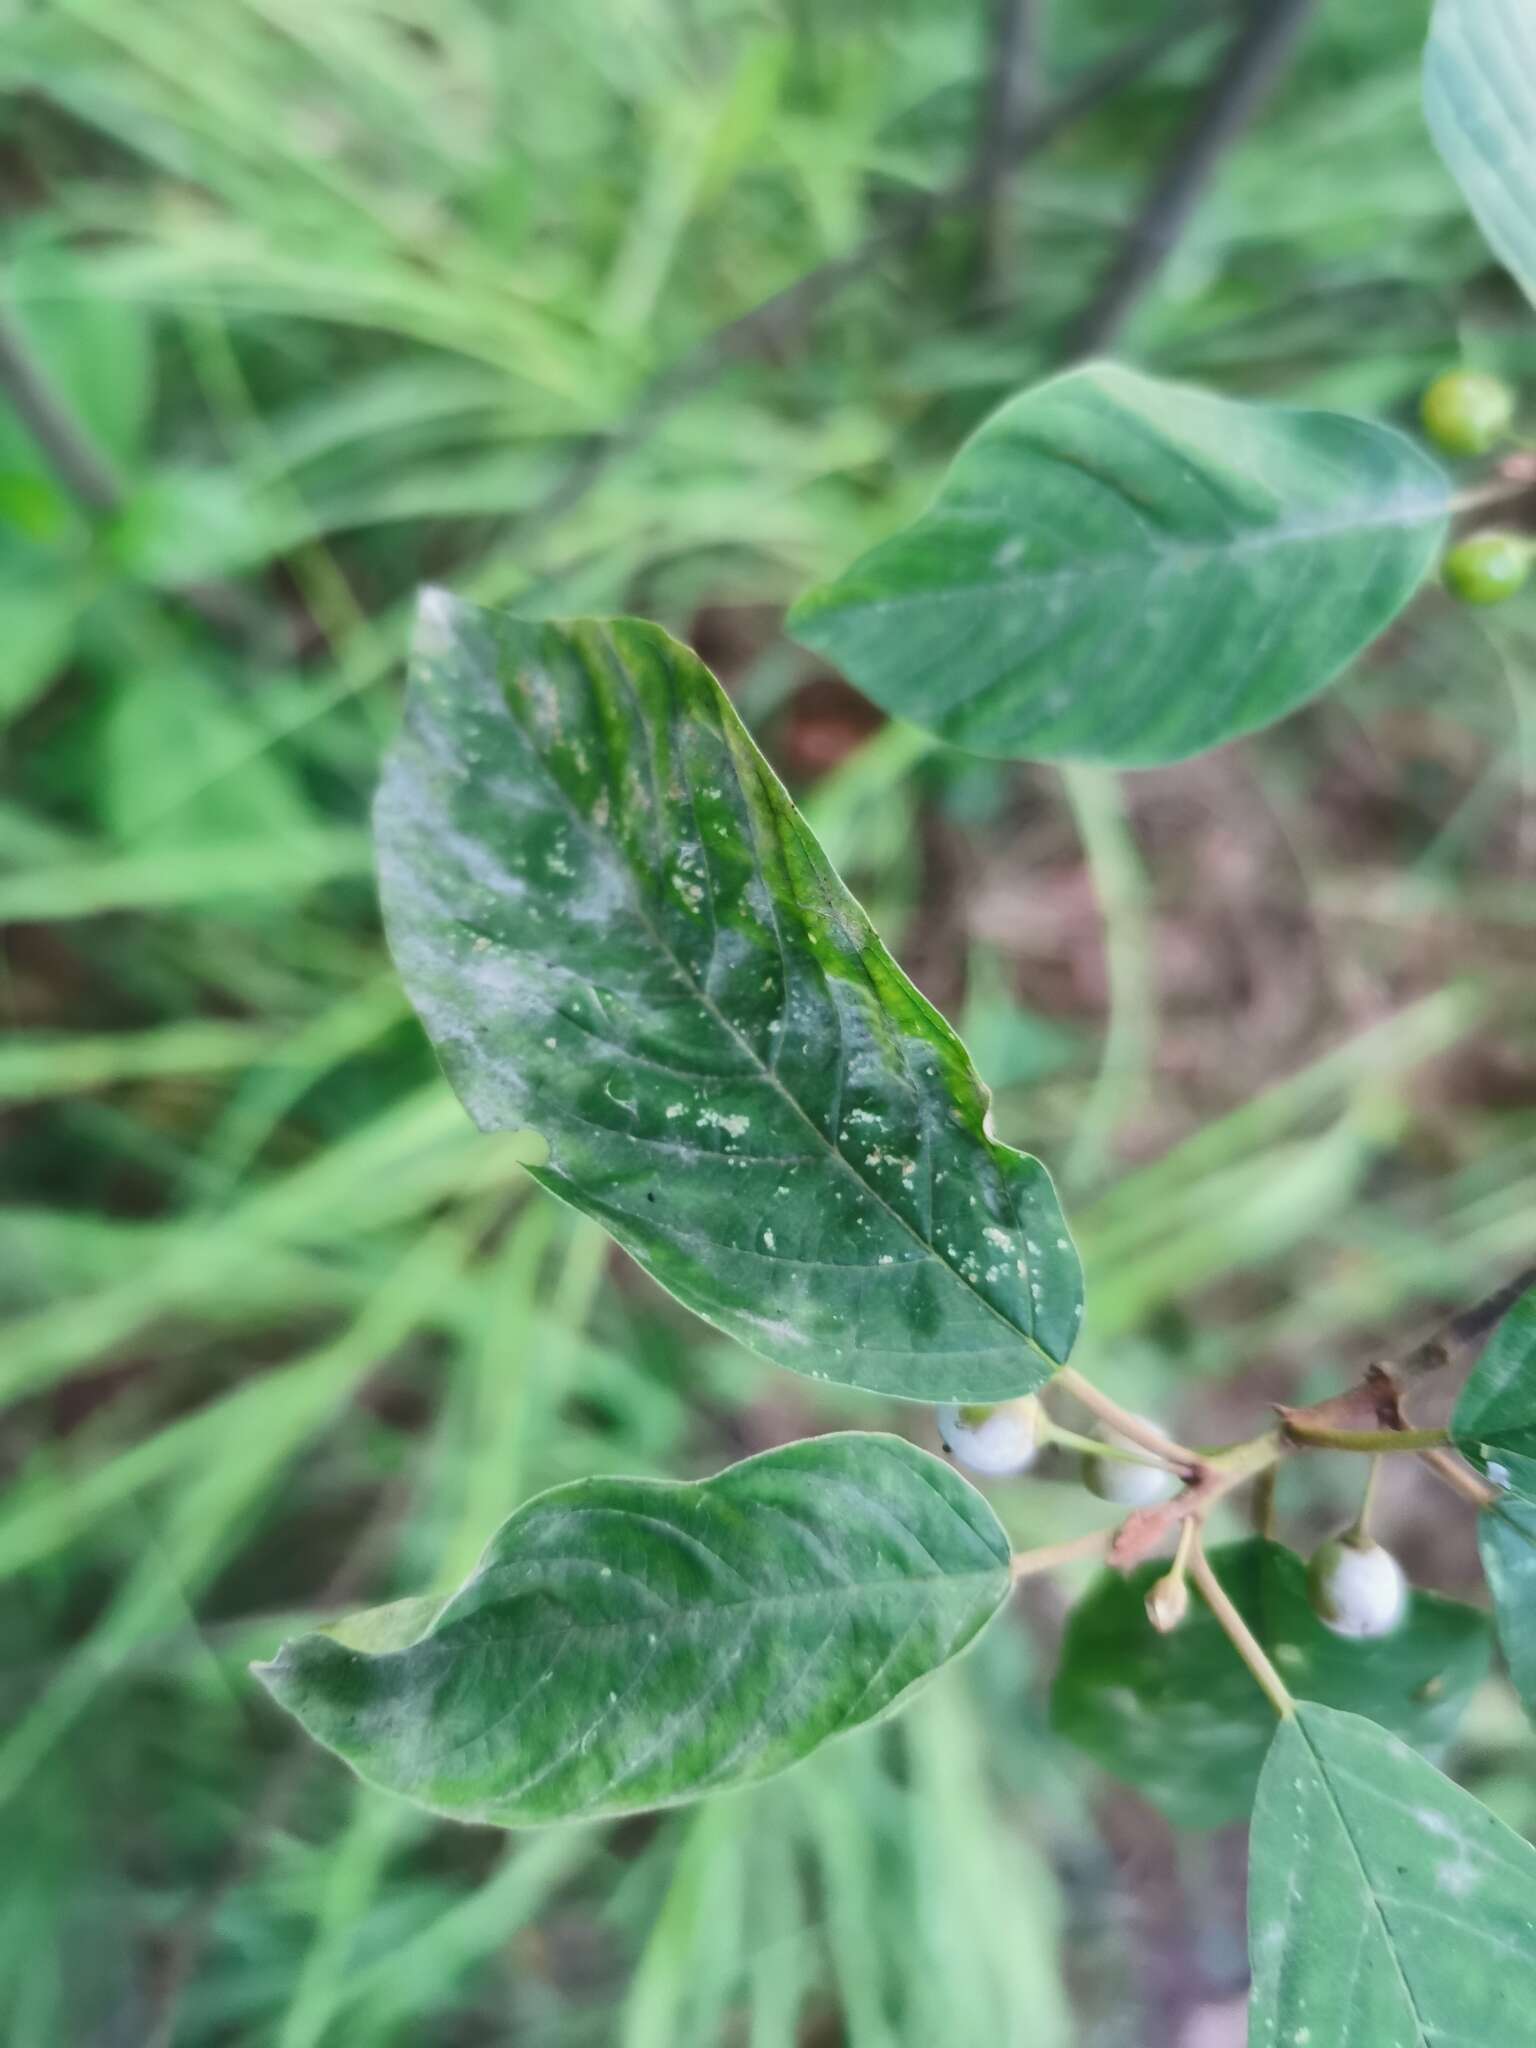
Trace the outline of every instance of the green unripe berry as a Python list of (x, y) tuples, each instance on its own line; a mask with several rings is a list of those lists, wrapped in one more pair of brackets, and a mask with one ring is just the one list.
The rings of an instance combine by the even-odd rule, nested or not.
[(1500, 378), (1478, 371), (1450, 371), (1437, 378), (1424, 392), (1420, 409), (1422, 422), (1429, 437), (1448, 454), (1469, 457), (1485, 454), (1506, 437), (1514, 420), (1515, 402), (1513, 391)]
[(1389, 1634), (1399, 1626), (1407, 1611), (1409, 1592), (1406, 1577), (1394, 1556), (1382, 1546), (1370, 1541), (1335, 1539), (1322, 1544), (1309, 1563), (1307, 1578), (1312, 1607), (1324, 1624), (1335, 1634), (1356, 1639), (1375, 1639)]
[(1495, 533), (1464, 540), (1451, 549), (1443, 562), (1443, 576), (1448, 589), (1465, 603), (1486, 605), (1502, 602), (1517, 592), (1526, 581), (1531, 567), (1532, 544), (1519, 535)]
[(1009, 1476), (1027, 1470), (1036, 1457), (1039, 1439), (1039, 1410), (1035, 1397), (1024, 1397), (994, 1406), (945, 1404), (936, 1409), (938, 1429), (943, 1448), (967, 1469), (985, 1476)]
[[(1167, 1499), (1178, 1489), (1179, 1481), (1171, 1471), (1153, 1464), (1132, 1462), (1084, 1453), (1082, 1460), (1082, 1479), (1087, 1488), (1104, 1500), (1128, 1508), (1150, 1506)], [(1094, 1434), (1111, 1447), (1144, 1455), (1142, 1447), (1112, 1428), (1102, 1426)], [(1136, 1420), (1146, 1422), (1149, 1430), (1158, 1427), (1146, 1418), (1138, 1416)]]

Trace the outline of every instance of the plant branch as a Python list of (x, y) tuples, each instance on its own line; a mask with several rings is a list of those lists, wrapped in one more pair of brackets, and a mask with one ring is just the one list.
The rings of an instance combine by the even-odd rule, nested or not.
[(1404, 1378), (1418, 1378), (1464, 1361), (1473, 1347), (1483, 1341), (1522, 1296), (1536, 1286), (1536, 1264), (1532, 1264), (1476, 1304), (1452, 1317), (1440, 1330), (1410, 1351), (1393, 1369)]
[(1314, 1448), (1378, 1455), (1395, 1452), (1419, 1452), (1444, 1446), (1450, 1441), (1446, 1428), (1360, 1430), (1334, 1429), (1287, 1420), (1284, 1432), (1292, 1442)]
[(993, 0), (989, 30), (989, 59), (983, 91), (973, 175), (977, 182), (977, 286), (982, 301), (996, 302), (1005, 292), (1009, 273), (1008, 188), (1013, 142), (1027, 115), (1034, 71), (1035, 0)]
[(1481, 1510), (1491, 1506), (1500, 1496), (1497, 1489), (1482, 1479), (1446, 1450), (1430, 1449), (1420, 1453), (1421, 1462), (1447, 1486)]
[[(116, 471), (56, 387), (17, 321), (0, 305), (0, 388), (65, 490), (92, 523), (107, 523), (119, 516), (127, 499)], [(176, 587), (173, 595), (217, 628), (255, 634), (266, 625), (266, 611), (243, 591), (231, 584), (211, 582)]]
[(1274, 1665), (1222, 1587), (1210, 1565), (1202, 1544), (1197, 1537), (1192, 1545), (1189, 1558), (1190, 1575), (1209, 1608), (1279, 1715), (1285, 1719), (1295, 1714), (1296, 1703)]
[(1203, 1523), (1220, 1500), (1246, 1482), (1261, 1476), (1285, 1456), (1290, 1447), (1279, 1427), (1243, 1441), (1197, 1455), (1196, 1475), (1174, 1499), (1132, 1511), (1115, 1535), (1110, 1551), (1110, 1563), (1119, 1569), (1128, 1570), (1156, 1552), (1187, 1521)]
[(1171, 1469), (1166, 1457), (1147, 1451), (1113, 1444), (1075, 1432), (1058, 1424), (1043, 1412), (1038, 1441), (1112, 1461), (1131, 1463), (1165, 1472)]
[(1364, 1545), (1370, 1542), (1370, 1521), (1377, 1496), (1380, 1477), (1383, 1468), (1381, 1456), (1376, 1454), (1370, 1461), (1359, 1507), (1355, 1518), (1343, 1540), (1347, 1543)]
[(1011, 1576), (1014, 1582), (1050, 1571), (1064, 1565), (1102, 1556), (1107, 1549), (1114, 1533), (1111, 1527), (1090, 1532), (1077, 1538), (1014, 1554), (1011, 1563)]
[(1201, 1471), (1201, 1460), (1197, 1454), (1173, 1440), (1112, 1400), (1072, 1367), (1062, 1367), (1055, 1376), (1055, 1384), (1069, 1392), (1101, 1421), (1132, 1443), (1149, 1452), (1159, 1463), (1172, 1468), (1192, 1479)]
[(1490, 480), (1457, 493), (1450, 499), (1450, 511), (1455, 516), (1461, 517), (1499, 506), (1529, 500), (1536, 496), (1536, 476), (1529, 467), (1529, 458), (1521, 456), (1521, 471), (1516, 474), (1497, 474)]
[[(1403, 1424), (1396, 1371), (1424, 1374), (1463, 1357), (1536, 1282), (1536, 1267), (1531, 1267), (1446, 1324), (1442, 1330), (1410, 1351), (1397, 1369), (1373, 1363), (1353, 1389), (1307, 1408), (1281, 1408), (1277, 1425), (1249, 1439), (1188, 1454), (1173, 1444), (1159, 1445), (1159, 1454), (1171, 1465), (1184, 1458), (1184, 1490), (1173, 1499), (1133, 1511), (1115, 1533), (1109, 1549), (1109, 1563), (1126, 1571), (1157, 1552), (1187, 1521), (1203, 1525), (1216, 1505), (1241, 1484), (1256, 1479), (1262, 1488), (1257, 1517), (1262, 1532), (1268, 1534), (1274, 1470), (1285, 1457), (1299, 1450), (1328, 1449), (1375, 1455), (1393, 1452), (1418, 1453), (1445, 1483), (1482, 1508), (1499, 1496), (1445, 1451), (1449, 1433), (1443, 1428), (1412, 1429)], [(1126, 1414), (1068, 1367), (1056, 1378), (1113, 1427), (1128, 1435)], [(1144, 1424), (1135, 1439), (1153, 1447)]]
[(0, 307), (0, 387), (66, 490), (87, 513), (100, 519), (114, 516), (123, 502), (123, 490), (112, 466), (79, 424), (42, 367), (18, 324), (6, 310)]
[[(1536, 1265), (1527, 1267), (1478, 1303), (1462, 1311), (1396, 1361), (1373, 1362), (1359, 1381), (1344, 1393), (1304, 1408), (1283, 1408), (1279, 1411), (1284, 1432), (1295, 1442), (1319, 1443), (1342, 1449), (1430, 1449), (1447, 1440), (1442, 1432), (1426, 1444), (1411, 1441), (1416, 1433), (1405, 1426), (1402, 1413), (1403, 1384), (1464, 1363), (1516, 1302), (1536, 1284)], [(1384, 1434), (1391, 1442), (1375, 1443), (1377, 1434)], [(1344, 1441), (1364, 1437), (1372, 1441)]]
[(1235, 37), (1200, 107), (1154, 183), (1141, 210), (1132, 223), (1091, 304), (1074, 331), (1069, 353), (1074, 359), (1110, 348), (1177, 246), (1219, 164), (1246, 129), (1279, 77), (1315, 0), (1250, 0), (1247, 21)]
[(1252, 1499), (1252, 1519), (1256, 1533), (1267, 1540), (1273, 1540), (1276, 1523), (1276, 1495), (1278, 1476), (1278, 1465), (1271, 1465), (1258, 1475)]

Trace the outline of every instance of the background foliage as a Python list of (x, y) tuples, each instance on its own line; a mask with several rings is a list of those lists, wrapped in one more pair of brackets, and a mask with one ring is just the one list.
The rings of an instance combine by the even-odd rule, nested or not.
[[(953, 1016), (999, 1095), (997, 1130), (1059, 1166), (1089, 1275), (1082, 1363), (1122, 1400), (1232, 1435), (1528, 1259), (1536, 1170), (1530, 819), (1532, 611), (1471, 619), (1431, 592), (1336, 694), (1222, 757), (1128, 778), (979, 763), (887, 726), (780, 634), (780, 606), (915, 515), (958, 439), (1008, 392), (1054, 367), (1231, 31), (1197, 31), (1026, 165), (999, 214), (958, 208), (801, 318), (715, 341), (727, 323), (972, 166), (989, 21), (979, 6), (589, 0), (580, 10), (503, 1), (13, 0), (0, 10), (8, 315), (89, 437), (98, 468), (66, 486), (9, 412), (0, 418), (3, 999), (0, 1419), (0, 1829), (27, 1850), (0, 1893), (0, 2024), (14, 2043), (700, 2043), (1236, 2043), (1244, 1988), (1238, 1842), (1178, 1834), (1045, 1733), (1060, 1597), (1041, 1586), (900, 1721), (718, 1807), (553, 1835), (452, 1830), (359, 1787), (268, 1708), (244, 1667), (320, 1614), (463, 1579), (489, 1530), (534, 1489), (588, 1472), (689, 1476), (804, 1432), (849, 1422), (925, 1433), (923, 1414), (789, 1380), (676, 1312), (584, 1222), (533, 1193), (507, 1142), (476, 1138), (438, 1078), (381, 951), (364, 828), (413, 586), (431, 578), (489, 602), (654, 614), (712, 661), (918, 985)], [(1356, 407), (1404, 425), (1427, 378), (1458, 359), (1531, 380), (1533, 331), (1435, 158), (1417, 104), (1424, 7), (1325, 0), (1253, 130), (1228, 159), (1119, 348), (1140, 366), (1240, 395)], [(1529, 1742), (1502, 1681), (1486, 1685), (1464, 1729), (1456, 1771), (1519, 1829), (1536, 1825)], [(1422, 1583), (1457, 1594), (1476, 1583), (1471, 1522), (1428, 1523), (1408, 1475), (1391, 1474), (1382, 1524)], [(1036, 8), (1039, 94), (1148, 29), (1123, 0)], [(1092, 1514), (1069, 1488), (994, 1493), (1019, 1542), (1069, 1534)], [(1282, 1502), (1293, 1533), (1336, 1524), (1348, 1480), (1314, 1459)]]

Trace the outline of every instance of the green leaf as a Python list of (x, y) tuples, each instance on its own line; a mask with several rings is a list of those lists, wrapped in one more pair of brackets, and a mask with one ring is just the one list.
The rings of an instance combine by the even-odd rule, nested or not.
[(1130, 766), (1178, 760), (1275, 720), (1320, 691), (1403, 607), (1432, 563), (1447, 523), (1447, 483), (1432, 461), (1396, 431), (1340, 414), (1234, 401), (1098, 363), (1059, 376), (1003, 405), (963, 447), (930, 511), (795, 606), (789, 622), (798, 639), (834, 661), (883, 708), (978, 754), (1091, 760)]
[(1528, 1713), (1536, 1719), (1536, 1291), (1533, 1287), (1507, 1311), (1460, 1393), (1451, 1420), (1451, 1435), (1460, 1452), (1506, 1492), (1480, 1516), (1479, 1547), (1492, 1598), (1498, 1635), (1512, 1678)]
[(1528, 2039), (1536, 2003), (1536, 1850), (1389, 1733), (1354, 1715), (1305, 1705), (1277, 1729), (1260, 1784), (1253, 1819), (1249, 1897), (1251, 1962), (1250, 2048), (1453, 2048), (1453, 2044), (1503, 2044)]
[(1463, 1454), (1499, 1485), (1510, 1487), (1526, 1500), (1536, 1500), (1536, 1291), (1533, 1287), (1507, 1312), (1460, 1393), (1450, 1423), (1452, 1439)]
[(457, 1818), (516, 1825), (647, 1808), (762, 1777), (802, 1759), (825, 1741), (882, 1715), (919, 1681), (967, 1645), (1008, 1595), (1009, 1542), (985, 1500), (940, 1460), (897, 1438), (844, 1433), (772, 1450), (699, 1484), (598, 1478), (556, 1488), (529, 1502), (502, 1527), (467, 1583), (432, 1617), (433, 1602), (410, 1603), (423, 1630), (410, 1645), (370, 1655), (359, 1643), (400, 1641), (400, 1602), (371, 1631), (366, 1620), (290, 1642), (260, 1674), (276, 1698), (367, 1781)]
[(1425, 114), (1435, 145), (1490, 246), (1529, 297), (1536, 302), (1536, 13), (1527, 0), (1437, 0), (1425, 54), (1423, 84)]
[[(1247, 1814), (1273, 1730), (1274, 1712), (1211, 1613), (1196, 1599), (1183, 1625), (1170, 1635), (1156, 1634), (1145, 1616), (1144, 1594), (1168, 1566), (1163, 1559), (1125, 1576), (1106, 1574), (1081, 1601), (1069, 1622), (1052, 1700), (1052, 1724), (1114, 1775), (1132, 1784), (1178, 1825), (1214, 1828)], [(1331, 1634), (1311, 1610), (1302, 1561), (1283, 1547), (1256, 1537), (1215, 1550), (1210, 1561), (1224, 1587), (1296, 1696), (1367, 1713), (1427, 1751), (1442, 1748), (1490, 1663), (1487, 1618), (1465, 1605), (1416, 1591), (1401, 1628), (1378, 1640), (1349, 1640)]]
[(550, 1146), (540, 1182), (600, 1222), (679, 1300), (762, 1355), (810, 1375), (913, 1399), (994, 1400), (1036, 1389), (1068, 1354), (1081, 1313), (1081, 1272), (1044, 1167), (990, 1138), (985, 1091), (961, 1043), (890, 959), (702, 663), (657, 627), (640, 621), (531, 623), (426, 594), (404, 729), (376, 803), (376, 829), (386, 926), (397, 966), (457, 1092), (482, 1129), (533, 1126)]
[(1499, 1641), (1513, 1682), (1528, 1715), (1536, 1720), (1536, 1502), (1510, 1494), (1487, 1509), (1479, 1518), (1479, 1551), (1492, 1598)]

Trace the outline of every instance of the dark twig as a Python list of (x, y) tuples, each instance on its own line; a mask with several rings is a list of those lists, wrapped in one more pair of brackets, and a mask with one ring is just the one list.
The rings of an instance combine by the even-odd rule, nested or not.
[(1517, 1301), (1536, 1284), (1536, 1267), (1531, 1265), (1475, 1305), (1462, 1311), (1398, 1359), (1370, 1364), (1358, 1382), (1341, 1394), (1303, 1408), (1278, 1408), (1282, 1429), (1294, 1442), (1321, 1441), (1324, 1434), (1337, 1443), (1341, 1434), (1388, 1431), (1403, 1437), (1412, 1436), (1401, 1411), (1407, 1383), (1463, 1363)]
[(0, 386), (70, 495), (93, 517), (112, 517), (122, 505), (122, 488), (110, 465), (78, 425), (10, 315), (0, 307)]
[(1529, 1266), (1481, 1301), (1450, 1319), (1440, 1330), (1407, 1353), (1394, 1369), (1404, 1378), (1420, 1377), (1461, 1361), (1472, 1348), (1483, 1340), (1522, 1296), (1536, 1286), (1536, 1265)]
[(996, 304), (1006, 293), (1011, 267), (1008, 210), (1008, 192), (1013, 140), (1028, 116), (1034, 75), (1034, 0), (993, 0), (990, 27), (990, 50), (980, 109), (975, 171), (980, 187), (977, 198), (977, 294), (984, 304)]
[[(0, 388), (69, 495), (91, 522), (105, 524), (116, 518), (125, 504), (124, 486), (106, 455), (99, 449), (58, 390), (19, 325), (4, 307), (0, 307)], [(208, 581), (176, 587), (172, 595), (217, 628), (253, 636), (266, 629), (268, 611), (234, 584)]]
[(1110, 348), (1175, 248), (1222, 159), (1244, 132), (1282, 71), (1316, 0), (1250, 0), (1248, 21), (1235, 38), (1196, 115), (1155, 180), (1142, 209), (1132, 223), (1092, 303), (1074, 331), (1067, 354), (1074, 359)]
[[(915, 196), (892, 209), (885, 221), (845, 255), (823, 263), (707, 336), (645, 386), (626, 425), (616, 432), (592, 437), (579, 447), (569, 468), (544, 495), (517, 516), (514, 532), (542, 529), (583, 500), (617, 461), (647, 441), (679, 405), (704, 390), (737, 361), (782, 353), (800, 340), (822, 309), (889, 259), (917, 248), (943, 220), (978, 205), (1000, 169), (990, 163), (973, 167), (952, 185)], [(1231, 12), (1213, 0), (1193, 0), (1150, 34), (1084, 71), (1077, 81), (1015, 130), (999, 164), (1004, 171), (1035, 155), (1185, 41)]]

